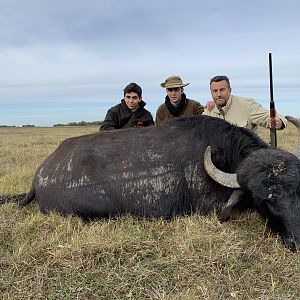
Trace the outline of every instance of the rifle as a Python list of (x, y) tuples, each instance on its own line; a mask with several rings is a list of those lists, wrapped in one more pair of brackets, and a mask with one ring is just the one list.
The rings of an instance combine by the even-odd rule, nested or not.
[(271, 147), (273, 148), (277, 148), (277, 143), (276, 128), (276, 124), (275, 115), (276, 117), (275, 103), (273, 97), (273, 84), (272, 65), (272, 53), (269, 53), (269, 68), (270, 86), (270, 113), (271, 125), (270, 129)]

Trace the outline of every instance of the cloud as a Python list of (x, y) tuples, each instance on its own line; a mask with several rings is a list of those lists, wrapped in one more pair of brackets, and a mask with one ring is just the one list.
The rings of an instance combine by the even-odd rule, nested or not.
[[(189, 96), (205, 103), (210, 97), (208, 84), (210, 78), (218, 74), (228, 75), (232, 82), (233, 90), (242, 95), (257, 98), (258, 102), (268, 98), (268, 53), (273, 52), (273, 65), (274, 85), (278, 99), (296, 101), (300, 91), (299, 76), (300, 61), (298, 31), (300, 23), (298, 15), (300, 5), (297, 0), (272, 1), (272, 11), (267, 1), (241, 2), (229, 0), (225, 3), (220, 1), (204, 2), (194, 0), (180, 1), (151, 1), (87, 0), (45, 1), (27, 0), (2, 0), (0, 15), (0, 68), (6, 72), (0, 72), (0, 123), (18, 123), (14, 114), (9, 114), (4, 105), (8, 102), (18, 105), (17, 109), (28, 123), (44, 124), (38, 116), (40, 111), (30, 115), (25, 107), (31, 103), (41, 106), (44, 115), (49, 111), (48, 125), (54, 122), (54, 115), (64, 115), (69, 119), (68, 105), (72, 104), (81, 109), (81, 116), (72, 108), (74, 121), (94, 118), (103, 119), (107, 109), (121, 101), (123, 87), (130, 82), (136, 82), (142, 86), (147, 106), (153, 113), (164, 98), (166, 92), (158, 85), (169, 75), (177, 74), (191, 84), (186, 90)], [(93, 103), (93, 107), (84, 108), (84, 103)], [(35, 112), (35, 106), (31, 106), (31, 112)], [(300, 114), (293, 106), (293, 112)]]

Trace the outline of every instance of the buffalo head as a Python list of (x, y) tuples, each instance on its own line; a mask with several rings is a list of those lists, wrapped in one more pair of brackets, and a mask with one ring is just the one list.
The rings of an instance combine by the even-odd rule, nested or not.
[(214, 166), (211, 160), (211, 150), (208, 146), (204, 158), (205, 169), (212, 179), (224, 186), (230, 187), (234, 189), (232, 195), (220, 214), (220, 221), (227, 220), (233, 208), (238, 207), (246, 198), (251, 204), (267, 222), (269, 227), (280, 235), (284, 244), (292, 251), (300, 250), (300, 120), (287, 116), (287, 119), (293, 123), (297, 128), (299, 132), (299, 142), (294, 154), (288, 152), (283, 150), (267, 148), (254, 151), (241, 162), (238, 167), (235, 174), (228, 174), (223, 172)]

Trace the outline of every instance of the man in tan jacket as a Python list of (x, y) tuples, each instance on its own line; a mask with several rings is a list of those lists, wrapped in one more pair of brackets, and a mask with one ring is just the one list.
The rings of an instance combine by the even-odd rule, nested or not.
[(165, 103), (161, 104), (158, 109), (156, 113), (156, 125), (160, 125), (163, 121), (183, 116), (188, 116), (201, 115), (204, 109), (204, 107), (197, 101), (186, 98), (184, 91), (185, 86), (189, 85), (189, 83), (184, 84), (182, 80), (179, 76), (170, 76), (164, 81), (166, 82), (161, 83), (161, 87), (166, 88), (167, 94), (165, 98)]
[[(203, 115), (207, 115), (224, 119), (229, 122), (240, 127), (245, 127), (257, 133), (258, 133), (258, 126), (261, 126), (265, 128), (270, 128), (271, 122), (268, 110), (263, 107), (253, 99), (232, 95), (229, 79), (225, 76), (215, 76), (210, 81), (210, 89), (213, 100), (215, 104), (214, 108), (211, 111), (205, 108)], [(286, 128), (287, 121), (284, 117), (276, 115), (275, 119), (276, 123), (276, 129), (279, 130)]]

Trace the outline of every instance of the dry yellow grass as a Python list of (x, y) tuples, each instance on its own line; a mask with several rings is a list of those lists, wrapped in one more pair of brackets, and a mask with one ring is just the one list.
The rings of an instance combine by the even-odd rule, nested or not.
[[(13, 204), (0, 205), (0, 299), (173, 299), (299, 299), (300, 263), (299, 254), (293, 254), (283, 247), (280, 240), (269, 232), (255, 213), (247, 213), (221, 225), (214, 215), (206, 217), (196, 215), (175, 218), (169, 222), (160, 219), (152, 221), (125, 216), (121, 218), (85, 223), (77, 217), (62, 217), (56, 214), (42, 215), (39, 211), (36, 202), (22, 209)], [(62, 140), (68, 137), (97, 131), (98, 127), (56, 128), (0, 128), (0, 194), (26, 192), (30, 187), (32, 178), (37, 167), (46, 156), (53, 151)], [(278, 132), (278, 146), (289, 150), (294, 147), (297, 134), (292, 125), (286, 131)], [(269, 140), (268, 131), (263, 131), (263, 138)]]

